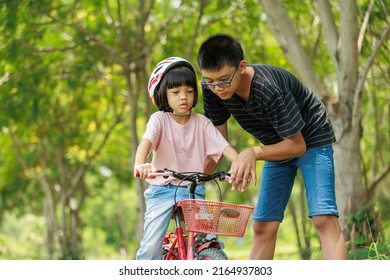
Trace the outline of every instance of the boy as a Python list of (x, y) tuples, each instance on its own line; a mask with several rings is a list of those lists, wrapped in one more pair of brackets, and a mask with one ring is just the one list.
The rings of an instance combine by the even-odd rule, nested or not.
[(347, 255), (343, 237), (338, 221), (338, 211), (336, 206), (333, 155), (332, 145), (336, 140), (329, 117), (324, 106), (311, 90), (290, 73), (285, 70), (270, 65), (247, 65), (240, 43), (228, 34), (215, 34), (202, 43), (198, 52), (197, 61), (203, 77), (202, 85), (205, 114), (227, 139), (227, 121), (232, 114), (242, 128), (259, 140), (264, 145), (250, 147), (241, 152), (232, 163), (230, 171), (234, 187), (240, 186), (241, 190), (246, 189), (250, 179), (256, 184), (256, 160), (265, 160), (260, 183), (259, 197), (253, 218), (254, 239), (250, 254), (250, 259), (273, 259), (278, 228), (284, 217), (284, 213), (290, 196), (298, 168), (301, 170), (305, 184), (309, 213), (321, 242), (324, 259), (346, 259)]

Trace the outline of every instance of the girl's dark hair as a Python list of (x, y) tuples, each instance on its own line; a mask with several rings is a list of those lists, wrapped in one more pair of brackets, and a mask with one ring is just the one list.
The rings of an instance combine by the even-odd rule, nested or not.
[(196, 76), (193, 70), (186, 66), (177, 66), (166, 73), (160, 83), (159, 87), (156, 91), (155, 96), (156, 105), (160, 111), (169, 112), (174, 111), (170, 107), (167, 98), (166, 92), (167, 90), (175, 87), (179, 87), (183, 85), (192, 87), (194, 90), (194, 102), (192, 107), (195, 107), (198, 97), (197, 83)]
[(197, 60), (198, 65), (200, 69), (213, 70), (218, 70), (226, 65), (235, 67), (244, 59), (244, 55), (243, 50), (239, 42), (230, 35), (226, 34), (216, 34), (211, 36), (206, 40), (202, 43), (198, 51)]

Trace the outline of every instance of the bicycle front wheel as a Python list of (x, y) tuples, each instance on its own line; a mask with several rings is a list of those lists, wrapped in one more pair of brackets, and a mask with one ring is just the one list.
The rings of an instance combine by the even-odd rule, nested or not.
[(200, 260), (227, 260), (228, 258), (226, 254), (220, 250), (216, 248), (212, 247), (204, 249), (198, 253), (198, 255), (197, 259)]

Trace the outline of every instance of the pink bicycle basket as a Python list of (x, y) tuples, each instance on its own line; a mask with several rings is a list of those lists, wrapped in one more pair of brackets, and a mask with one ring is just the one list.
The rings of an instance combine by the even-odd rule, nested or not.
[(224, 236), (234, 236), (241, 237), (244, 235), (248, 221), (254, 209), (254, 207), (246, 205), (242, 205), (198, 199), (186, 199), (178, 202), (177, 206), (181, 206), (184, 218), (186, 230), (194, 232), (212, 234)]

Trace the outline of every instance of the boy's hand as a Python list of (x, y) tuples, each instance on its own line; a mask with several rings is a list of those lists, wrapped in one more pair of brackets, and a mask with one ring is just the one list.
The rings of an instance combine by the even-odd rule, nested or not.
[(236, 159), (232, 163), (231, 168), (229, 172), (231, 175), (232, 186), (232, 190), (238, 190), (242, 192), (246, 190), (251, 180), (253, 181), (253, 186), (256, 187), (256, 180), (257, 182), (256, 173), (256, 157), (253, 148), (249, 148), (238, 154)]

